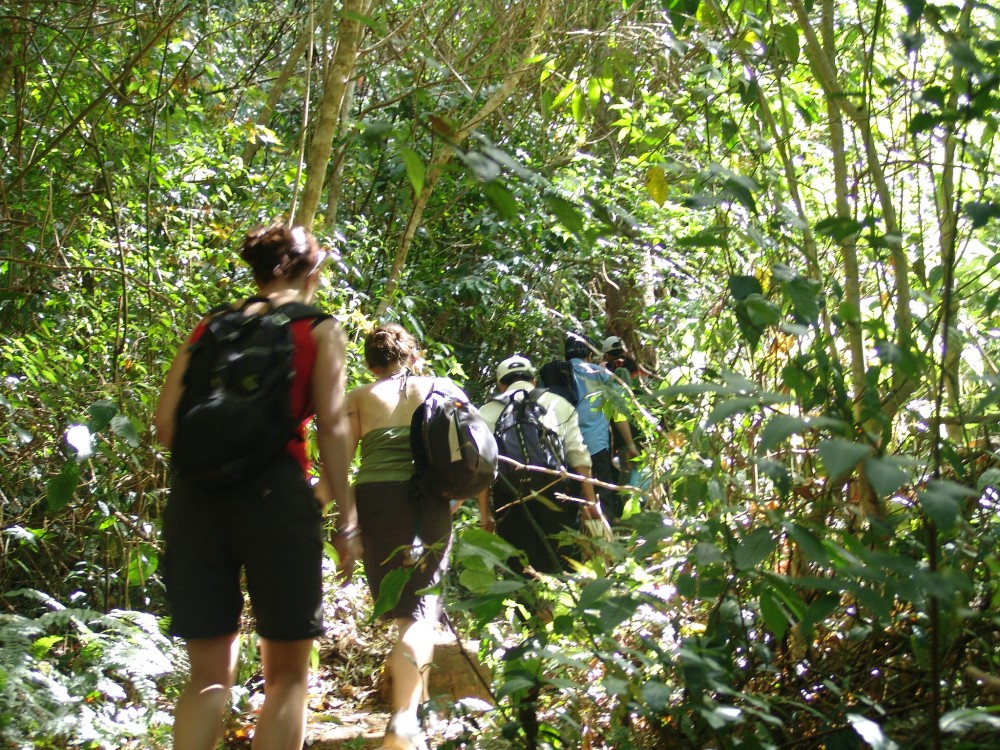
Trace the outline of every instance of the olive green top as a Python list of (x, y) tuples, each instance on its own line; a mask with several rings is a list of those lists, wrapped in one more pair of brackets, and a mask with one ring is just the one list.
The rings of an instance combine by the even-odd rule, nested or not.
[(365, 483), (409, 480), (414, 471), (413, 459), (410, 446), (410, 429), (408, 425), (372, 430), (363, 436), (361, 442), (361, 461), (355, 484)]

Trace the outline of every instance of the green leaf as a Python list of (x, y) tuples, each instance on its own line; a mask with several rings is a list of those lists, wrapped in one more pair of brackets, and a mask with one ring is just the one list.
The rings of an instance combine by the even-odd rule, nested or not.
[(758, 399), (755, 397), (736, 397), (722, 402), (715, 405), (709, 415), (707, 421), (707, 426), (712, 426), (736, 414), (750, 410), (758, 405)]
[(511, 220), (516, 219), (519, 213), (518, 208), (518, 203), (513, 194), (510, 190), (499, 182), (495, 180), (484, 184), (482, 190), (488, 201), (495, 209), (500, 217), (504, 219)]
[(725, 180), (723, 184), (725, 192), (733, 197), (752, 213), (757, 214), (757, 206), (751, 190), (752, 181), (746, 178), (733, 177)]
[(762, 295), (758, 294), (751, 294), (739, 303), (743, 305), (752, 323), (758, 327), (763, 328), (768, 325), (776, 324), (781, 319), (781, 312), (778, 306)]
[(801, 433), (807, 430), (809, 426), (808, 419), (784, 414), (777, 414), (769, 419), (761, 431), (756, 455), (764, 455), (779, 443), (785, 440), (792, 435)]
[(798, 28), (792, 24), (784, 24), (777, 27), (775, 36), (776, 42), (778, 48), (789, 62), (794, 63), (798, 60), (800, 53), (800, 44)]
[(751, 570), (771, 555), (777, 545), (769, 528), (758, 527), (741, 540), (734, 552), (734, 563), (738, 570)]
[[(711, 247), (728, 248), (728, 231), (723, 227), (714, 226), (700, 231), (695, 234), (677, 238), (676, 245), (682, 247), (699, 247), (704, 248)], [(730, 288), (732, 292), (732, 279), (737, 278), (749, 278), (756, 282), (756, 278), (752, 277), (731, 277), (730, 282)], [(750, 291), (762, 291), (757, 281), (757, 288)], [(735, 291), (732, 295), (736, 296)]]
[(607, 598), (600, 606), (599, 619), (603, 632), (608, 633), (623, 622), (633, 616), (638, 606), (637, 602), (629, 597), (622, 596)]
[(842, 242), (850, 238), (859, 234), (863, 228), (861, 223), (854, 219), (846, 217), (831, 216), (818, 222), (814, 228), (818, 234), (829, 237), (837, 242)]
[(601, 578), (587, 584), (580, 592), (579, 601), (579, 608), (584, 609), (589, 608), (605, 595), (612, 587), (612, 581), (605, 578)]
[(1000, 706), (987, 706), (989, 707), (964, 708), (953, 710), (941, 716), (939, 725), (942, 731), (951, 734), (962, 734), (978, 727), (986, 727), (996, 730), (1000, 730), (1000, 717), (994, 715), (1000, 711)]
[(799, 317), (812, 324), (816, 324), (818, 320), (820, 307), (819, 301), (820, 297), (820, 285), (815, 281), (799, 276), (783, 284), (782, 288), (787, 298), (792, 302), (793, 308)]
[(424, 186), (425, 174), (426, 168), (419, 154), (414, 150), (408, 147), (400, 148), (400, 155), (403, 161), (415, 195), (419, 195), (422, 191)]
[(902, 469), (892, 458), (867, 458), (864, 462), (865, 473), (879, 498), (884, 498), (911, 480), (910, 474)]
[(974, 201), (963, 204), (963, 211), (971, 220), (973, 230), (986, 225), (992, 219), (1000, 218), (1000, 203), (990, 202), (979, 202)]
[(150, 544), (142, 543), (130, 555), (127, 573), (129, 584), (133, 586), (141, 586), (145, 585), (158, 568), (159, 558), (155, 550)]
[(544, 196), (544, 201), (549, 209), (563, 226), (579, 238), (583, 234), (584, 226), (584, 218), (580, 209), (571, 202), (557, 195), (549, 193)]
[(759, 606), (765, 625), (777, 640), (781, 640), (787, 632), (789, 624), (787, 616), (781, 606), (773, 597), (770, 593), (765, 590), (761, 594), (759, 600)]
[(79, 466), (76, 460), (69, 460), (64, 464), (60, 473), (50, 478), (46, 483), (46, 496), (48, 509), (53, 512), (57, 512), (63, 509), (72, 499), (79, 484)]
[(117, 406), (110, 400), (100, 400), (88, 406), (88, 412), (90, 416), (87, 426), (91, 433), (98, 433), (108, 426), (118, 410)]
[(926, 0), (902, 0), (903, 4), (907, 11), (907, 24), (910, 25), (914, 24), (922, 15), (926, 4)]
[(53, 647), (61, 642), (65, 641), (66, 637), (62, 635), (49, 635), (36, 639), (31, 646), (31, 653), (35, 660), (42, 660), (46, 658)]
[(947, 481), (933, 481), (928, 484), (927, 488), (918, 493), (918, 498), (925, 512), (934, 522), (938, 527), (938, 531), (947, 531), (955, 525), (961, 511), (963, 500), (976, 496), (975, 492), (969, 488)]
[(391, 610), (398, 602), (404, 587), (415, 569), (411, 567), (401, 567), (391, 570), (383, 579), (380, 586), (380, 591), (369, 620), (369, 624), (373, 623), (380, 617)]
[(810, 530), (797, 524), (788, 524), (786, 528), (790, 536), (807, 558), (821, 565), (829, 565), (831, 561), (829, 554), (818, 536)]
[(646, 705), (650, 708), (653, 713), (660, 714), (664, 711), (669, 703), (672, 693), (671, 689), (664, 683), (653, 680), (649, 680), (644, 683), (640, 689), (641, 696)]
[(735, 275), (729, 277), (728, 284), (729, 290), (731, 294), (737, 301), (742, 300), (752, 294), (763, 294), (763, 289), (759, 281), (755, 276), (739, 275)]
[(835, 438), (821, 442), (817, 449), (828, 478), (832, 481), (840, 479), (853, 470), (860, 461), (871, 454), (872, 448), (868, 445), (856, 443), (841, 439)]
[(848, 722), (857, 734), (870, 746), (872, 750), (898, 750), (898, 745), (887, 737), (880, 726), (870, 719), (859, 714), (847, 714), (847, 718)]
[(124, 440), (130, 446), (134, 448), (138, 448), (140, 444), (140, 436), (132, 420), (123, 414), (116, 414), (111, 421), (111, 428), (113, 432)]

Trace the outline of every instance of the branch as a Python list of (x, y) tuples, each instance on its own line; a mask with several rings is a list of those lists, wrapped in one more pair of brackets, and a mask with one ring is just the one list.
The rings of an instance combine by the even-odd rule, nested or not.
[(14, 175), (7, 184), (8, 191), (17, 186), (67, 135), (75, 130), (79, 124), (111, 94), (116, 92), (120, 85), (131, 73), (132, 69), (167, 32), (176, 21), (185, 14), (192, 4), (188, 2), (160, 27), (122, 67), (121, 72), (105, 86), (101, 93), (84, 108), (72, 121), (37, 152), (27, 165)]
[[(450, 142), (443, 145), (434, 156), (426, 172), (423, 189), (416, 198), (401, 239), (375, 315), (376, 319), (382, 317), (388, 309), (396, 292), (409, 249), (417, 230), (421, 224), (424, 211), (438, 179), (453, 156), (456, 147), (460, 147), (477, 126), (497, 109), (513, 92), (529, 67), (524, 65), (511, 72), (498, 88), (475, 114), (454, 133)], [(528, 60), (535, 56), (540, 46), (544, 25), (548, 18), (549, 0), (541, 0), (529, 38), (529, 44), (521, 59)]]

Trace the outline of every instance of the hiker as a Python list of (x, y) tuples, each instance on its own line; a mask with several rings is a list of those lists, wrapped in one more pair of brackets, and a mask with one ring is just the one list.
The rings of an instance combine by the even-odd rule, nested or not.
[[(271, 459), (256, 458), (231, 477), (189, 472), (173, 463), (170, 492), (162, 524), (166, 551), (163, 562), (172, 634), (185, 638), (191, 676), (175, 708), (174, 750), (215, 750), (223, 729), (222, 718), (237, 671), (239, 626), (244, 602), (240, 581), (244, 571), (259, 637), (266, 697), (252, 739), (254, 750), (300, 748), (305, 735), (308, 669), (315, 638), (323, 633), (322, 610), (323, 509), (308, 481), (310, 466), (305, 449), (305, 424), (315, 415), (324, 494), (344, 505), (347, 497), (348, 425), (344, 408), (345, 343), (341, 331), (332, 319), (317, 312), (297, 319), (286, 317), (287, 376), (277, 390), (292, 412), (278, 415), (288, 426)], [(200, 322), (171, 365), (157, 407), (155, 423), (159, 443), (181, 456), (202, 436), (186, 429), (200, 370), (219, 320), (257, 320), (271, 308), (295, 310), (312, 301), (326, 254), (306, 229), (277, 224), (252, 230), (242, 243), (241, 256), (251, 268), (259, 296), (241, 305), (211, 315)], [(210, 454), (222, 448), (213, 444), (194, 447)], [(266, 410), (267, 403), (253, 403), (252, 410)], [(233, 431), (233, 426), (224, 424), (219, 429)], [(255, 417), (256, 411), (235, 416)]]
[[(603, 357), (606, 369), (614, 374), (629, 391), (637, 385), (642, 371), (637, 362), (628, 355), (628, 349), (620, 337), (612, 335), (604, 339), (602, 346)], [(649, 482), (642, 479), (642, 472), (637, 461), (630, 457), (628, 447), (618, 430), (612, 430), (610, 434), (611, 439), (612, 473), (614, 483), (646, 487)], [(644, 447), (644, 437), (636, 421), (629, 419), (628, 424), (633, 443), (637, 452)]]
[[(565, 469), (585, 477), (591, 476), (591, 458), (580, 431), (576, 410), (566, 399), (544, 389), (536, 389), (534, 368), (526, 357), (515, 355), (502, 361), (495, 372), (499, 395), (482, 406), (479, 413), (496, 434), (500, 454), (525, 462), (530, 458), (523, 455), (525, 442), (535, 442), (535, 451), (545, 451), (548, 446), (536, 447), (550, 436), (554, 442), (546, 457), (533, 458), (532, 462), (564, 464), (546, 468)], [(540, 572), (559, 573), (565, 566), (556, 543), (550, 536), (580, 526), (580, 518), (604, 523), (593, 485), (587, 481), (570, 487), (557, 476), (536, 472), (527, 473), (501, 462), (499, 476), (493, 488), (496, 533), (513, 546), (525, 553), (532, 568)], [(583, 498), (583, 504), (560, 500), (556, 492), (571, 493), (577, 486)], [(481, 517), (490, 517), (489, 489), (478, 497)], [(516, 406), (522, 401), (533, 402), (540, 408), (517, 415)], [(536, 488), (548, 502), (526, 497)], [(502, 429), (515, 431), (506, 442), (507, 450)], [(506, 425), (505, 415), (510, 415), (510, 424)], [(512, 451), (521, 455), (509, 456)]]
[[(581, 334), (568, 332), (565, 341), (565, 357), (571, 366), (578, 398), (576, 407), (579, 418), (580, 429), (591, 457), (593, 478), (605, 482), (614, 483), (615, 477), (611, 449), (610, 424), (617, 431), (622, 443), (622, 455), (627, 461), (636, 458), (639, 454), (634, 444), (631, 430), (627, 419), (620, 415), (611, 423), (603, 410), (605, 391), (614, 380), (606, 369), (591, 362), (596, 349), (591, 341)], [(621, 518), (623, 508), (620, 494), (614, 490), (599, 487), (598, 492), (603, 513), (609, 521)]]
[(386, 663), (392, 682), (392, 714), (382, 746), (390, 750), (408, 750), (427, 747), (416, 715), (424, 693), (423, 677), (432, 660), (435, 628), (442, 614), (439, 594), (417, 592), (437, 586), (446, 572), (451, 542), (451, 519), (448, 501), (416, 490), (410, 435), (411, 418), (430, 392), (435, 378), (413, 375), (412, 369), (419, 353), (416, 339), (398, 324), (381, 324), (367, 335), (364, 346), (365, 362), (377, 381), (350, 391), (346, 399), (353, 447), (361, 446), (361, 460), (354, 487), (358, 528), (343, 529), (343, 534), (360, 534), (366, 578), (373, 597), (378, 599), (383, 581), (390, 572), (406, 566), (413, 570), (395, 605), (383, 617), (395, 619), (398, 638)]

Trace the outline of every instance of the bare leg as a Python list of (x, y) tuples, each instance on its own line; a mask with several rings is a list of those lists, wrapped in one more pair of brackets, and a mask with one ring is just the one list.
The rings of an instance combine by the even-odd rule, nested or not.
[(265, 700), (258, 719), (252, 746), (253, 750), (301, 750), (305, 734), (308, 681), (310, 656), (314, 641), (310, 639), (283, 642), (261, 638), (261, 653), (265, 690)]
[(396, 622), (398, 630), (397, 641), (389, 657), (388, 666), (392, 676), (393, 694), (392, 699), (394, 711), (415, 715), (426, 691), (424, 681), (427, 670), (433, 658), (434, 640), (434, 625), (426, 620), (415, 620), (407, 618), (398, 618)]
[(174, 750), (214, 750), (222, 732), (222, 716), (229, 699), (229, 690), (235, 677), (238, 653), (238, 633), (233, 633), (222, 637), (189, 640), (186, 645), (191, 667), (190, 679), (175, 708), (174, 731)]

